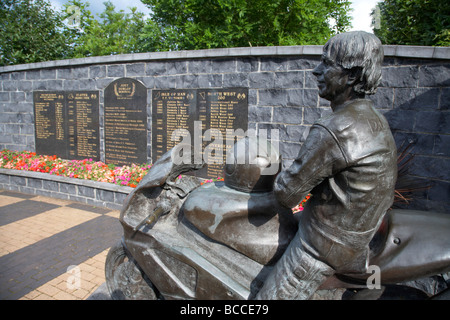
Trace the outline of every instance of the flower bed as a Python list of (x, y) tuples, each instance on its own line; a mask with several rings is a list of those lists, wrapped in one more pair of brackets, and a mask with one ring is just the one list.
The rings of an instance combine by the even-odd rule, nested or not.
[(88, 159), (80, 160), (64, 160), (54, 155), (37, 155), (35, 152), (2, 150), (0, 153), (0, 168), (41, 172), (55, 175), (94, 181), (106, 182), (123, 186), (136, 187), (141, 180), (147, 173), (151, 165), (144, 165), (118, 166)]
[[(93, 161), (92, 159), (76, 160), (65, 160), (60, 158), (55, 155), (37, 155), (35, 152), (2, 150), (0, 153), (0, 168), (48, 173), (48, 174), (78, 179), (89, 180), (108, 183), (135, 188), (146, 174), (151, 167), (151, 164), (124, 166), (118, 166), (111, 164), (106, 164), (100, 161)], [(301, 203), (292, 209), (294, 213), (302, 211), (305, 203), (309, 198), (309, 194)], [(221, 177), (217, 177), (219, 178), (203, 180), (201, 184), (225, 180)]]

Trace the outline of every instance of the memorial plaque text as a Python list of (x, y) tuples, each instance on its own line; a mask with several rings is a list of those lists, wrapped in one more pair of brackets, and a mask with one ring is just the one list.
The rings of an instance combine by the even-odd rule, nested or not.
[(147, 162), (147, 88), (137, 80), (129, 78), (121, 78), (110, 83), (105, 90), (104, 97), (105, 162), (121, 165), (129, 165), (133, 163), (139, 164)]
[[(222, 176), (227, 152), (234, 142), (242, 138), (247, 130), (248, 124), (248, 88), (230, 88), (228, 89), (189, 89), (153, 90), (152, 99), (152, 158), (153, 162), (179, 142), (185, 139), (190, 139), (190, 144), (201, 143), (201, 158), (208, 164), (205, 168), (194, 173), (198, 176), (204, 178), (216, 178)], [(176, 129), (185, 129), (180, 131)]]
[(99, 143), (99, 91), (34, 91), (35, 138), (36, 152), (39, 154), (56, 155), (65, 159), (82, 159), (91, 158), (94, 160), (100, 160)]

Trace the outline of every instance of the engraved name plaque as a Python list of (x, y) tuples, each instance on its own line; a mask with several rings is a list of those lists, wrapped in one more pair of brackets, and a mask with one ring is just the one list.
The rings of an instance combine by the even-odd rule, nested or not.
[(78, 160), (82, 159), (91, 158), (96, 161), (100, 160), (99, 143), (99, 91), (34, 91), (35, 143), (37, 154), (56, 155), (65, 159), (74, 159)]
[(133, 163), (139, 164), (147, 162), (147, 88), (140, 82), (134, 79), (128, 78), (121, 78), (114, 81), (107, 86), (104, 93), (104, 112), (105, 156), (105, 162), (121, 165), (129, 165)]
[(223, 170), (228, 149), (238, 140), (245, 136), (248, 125), (248, 88), (227, 88), (225, 89), (187, 89), (153, 90), (152, 95), (152, 161), (154, 162), (177, 143), (187, 139), (194, 147), (194, 151), (199, 150), (201, 157), (207, 164), (205, 168), (192, 173), (203, 178), (212, 178), (223, 177)]

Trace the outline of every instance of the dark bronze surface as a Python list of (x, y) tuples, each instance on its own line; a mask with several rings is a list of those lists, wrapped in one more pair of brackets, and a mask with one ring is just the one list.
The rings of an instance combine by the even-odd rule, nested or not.
[(224, 177), (225, 185), (230, 188), (248, 193), (271, 192), (273, 189), (273, 184), (276, 176), (281, 169), (281, 157), (279, 153), (268, 140), (248, 136), (235, 143), (233, 147), (227, 152), (227, 159), (224, 172)]
[[(271, 191), (245, 192), (228, 187), (222, 182), (200, 186), (195, 177), (187, 176), (177, 179), (180, 173), (197, 168), (191, 165), (175, 165), (172, 156), (184, 147), (180, 145), (167, 153), (156, 162), (140, 184), (128, 197), (121, 213), (120, 220), (125, 231), (122, 244), (113, 248), (107, 260), (107, 282), (113, 297), (119, 299), (253, 299), (296, 232), (296, 216), (278, 205)], [(449, 229), (450, 219), (444, 214), (392, 209), (386, 216), (371, 243), (370, 264), (380, 264), (382, 284), (408, 281), (450, 271)], [(320, 289), (321, 299), (331, 298), (328, 292), (341, 288), (366, 288), (367, 273), (336, 274), (325, 281)], [(370, 299), (383, 295), (376, 292), (372, 294), (360, 294), (353, 297)], [(399, 290), (397, 294), (404, 294), (410, 298), (405, 291)], [(421, 293), (426, 296), (437, 292)], [(142, 270), (141, 274), (135, 270)]]
[[(244, 162), (239, 162), (238, 146), (247, 144), (252, 138), (241, 139), (229, 153), (230, 160), (225, 168), (225, 182), (200, 186), (195, 177), (176, 178), (180, 173), (201, 168), (194, 163), (195, 152), (190, 152), (191, 163), (177, 164), (175, 160), (184, 146), (179, 144), (161, 156), (140, 184), (128, 197), (120, 216), (124, 231), (122, 247), (113, 249), (119, 253), (107, 260), (107, 284), (118, 298), (141, 297), (174, 299), (303, 299), (335, 297), (336, 289), (351, 288), (367, 288), (369, 264), (377, 266), (384, 286), (376, 291), (363, 290), (352, 298), (378, 299), (396, 294), (403, 299), (423, 299), (440, 292), (435, 288), (421, 290), (405, 289), (418, 286), (418, 281), (424, 281), (450, 271), (450, 218), (444, 214), (391, 209), (397, 172), (395, 144), (387, 122), (364, 95), (374, 93), (381, 77), (382, 46), (377, 38), (364, 32), (352, 32), (335, 36), (325, 45), (321, 63), (312, 72), (318, 78), (319, 95), (331, 102), (332, 114), (317, 121), (291, 167), (279, 173), (280, 158), (271, 154), (248, 155), (248, 147), (243, 155)], [(293, 215), (290, 209), (301, 201), (309, 192), (312, 196), (301, 213)], [(262, 174), (269, 162), (279, 166), (269, 174)], [(139, 279), (137, 270), (142, 270), (143, 276)], [(137, 292), (127, 297), (126, 292)], [(124, 254), (130, 259), (125, 263)], [(131, 276), (123, 277), (125, 271)]]
[(380, 229), (378, 236), (384, 238), (383, 244), (374, 249), (369, 261), (371, 265), (378, 265), (382, 271), (383, 282), (388, 283), (394, 283), (407, 281), (450, 271), (450, 215), (446, 214), (431, 212), (412, 210), (404, 210), (397, 209), (387, 212), (386, 228)]
[[(393, 203), (395, 182), (397, 177), (396, 146), (386, 119), (375, 108), (370, 100), (365, 99), (365, 94), (374, 94), (381, 79), (381, 63), (383, 59), (383, 49), (378, 38), (365, 32), (349, 32), (332, 37), (323, 48), (322, 62), (312, 71), (317, 78), (320, 97), (330, 101), (333, 113), (317, 121), (313, 126), (297, 157), (291, 167), (280, 173), (275, 181), (274, 190), (277, 200), (288, 208), (295, 206), (309, 193), (313, 194), (300, 216), (299, 231), (267, 279), (257, 298), (262, 299), (307, 299), (334, 274), (366, 274), (370, 262), (381, 268), (381, 276), (385, 275), (385, 280), (392, 279), (402, 280), (423, 276), (425, 269), (431, 274), (448, 268), (448, 245), (423, 236), (414, 237), (419, 219), (430, 234), (435, 227), (437, 233), (442, 233), (429, 216), (425, 221), (410, 212), (390, 215), (391, 231), (403, 235), (382, 241), (383, 248), (380, 255), (370, 260), (370, 243), (383, 221), (385, 214)], [(444, 230), (449, 233), (448, 224), (443, 216), (437, 216)], [(401, 245), (402, 237), (411, 241)], [(422, 259), (426, 247), (428, 259)], [(403, 227), (399, 226), (398, 220), (403, 222)], [(416, 255), (419, 259), (413, 264)]]
[(297, 224), (292, 214), (286, 209), (279, 206), (271, 192), (247, 193), (229, 188), (223, 183), (215, 183), (196, 189), (184, 204), (184, 213), (187, 219), (204, 234), (210, 238), (233, 248), (254, 260), (264, 265), (272, 263), (277, 260), (284, 251), (297, 231)]
[(186, 219), (207, 236), (231, 247), (260, 263), (264, 265), (272, 263), (277, 260), (284, 251), (297, 231), (297, 222), (292, 214), (291, 210), (281, 207), (276, 200), (272, 191), (274, 178), (281, 168), (281, 158), (268, 141), (245, 137), (237, 142), (229, 151), (227, 155), (227, 163), (225, 167), (225, 182), (205, 185), (193, 191), (185, 203), (183, 209)]

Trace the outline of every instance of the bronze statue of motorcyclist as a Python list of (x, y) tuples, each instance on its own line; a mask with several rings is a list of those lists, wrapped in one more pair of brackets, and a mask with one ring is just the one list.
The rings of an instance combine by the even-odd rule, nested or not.
[[(449, 228), (450, 217), (444, 214), (407, 210), (388, 210), (392, 204), (397, 173), (396, 147), (386, 120), (364, 96), (374, 93), (380, 81), (383, 50), (380, 42), (374, 35), (363, 32), (349, 32), (332, 37), (324, 47), (321, 63), (312, 72), (317, 77), (320, 97), (330, 100), (333, 113), (315, 122), (292, 167), (281, 172), (280, 155), (264, 140), (249, 137), (239, 140), (227, 156), (225, 182), (203, 185), (193, 175), (178, 179), (179, 174), (201, 168), (194, 162), (181, 164), (173, 160), (191, 148), (180, 143), (157, 160), (139, 185), (126, 199), (120, 217), (124, 230), (123, 238), (108, 253), (105, 269), (108, 288), (114, 299), (253, 299), (302, 299), (309, 299), (318, 289), (365, 288), (368, 265), (378, 265), (383, 275), (383, 284), (396, 284), (450, 272)], [(291, 208), (298, 204), (309, 193), (313, 194), (299, 215), (292, 215)], [(251, 143), (257, 143), (259, 151), (255, 154), (248, 153)], [(448, 298), (450, 289), (445, 289)]]
[(312, 71), (318, 80), (319, 95), (331, 102), (332, 114), (318, 120), (313, 126), (297, 157), (291, 166), (277, 176), (274, 185), (274, 193), (279, 203), (289, 208), (299, 203), (309, 193), (313, 194), (301, 215), (298, 232), (257, 295), (258, 299), (308, 299), (329, 276), (335, 273), (364, 273), (368, 265), (369, 243), (380, 225), (386, 212), (392, 206), (397, 172), (396, 155), (396, 146), (387, 121), (374, 107), (372, 101), (365, 99), (365, 95), (375, 93), (381, 78), (381, 64), (383, 60), (383, 48), (379, 39), (372, 34), (358, 31), (339, 34), (329, 40), (323, 48), (322, 62)]

